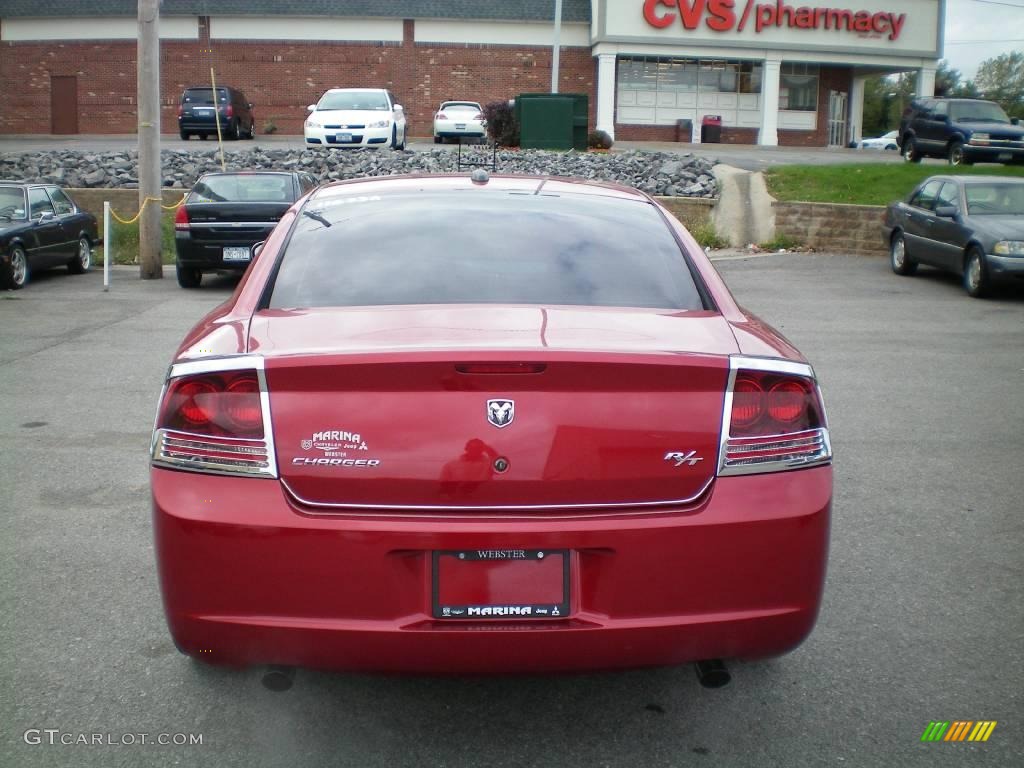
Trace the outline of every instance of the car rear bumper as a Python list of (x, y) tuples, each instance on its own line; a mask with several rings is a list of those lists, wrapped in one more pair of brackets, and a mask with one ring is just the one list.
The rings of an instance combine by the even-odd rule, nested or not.
[(271, 230), (264, 234), (255, 239), (240, 239), (210, 242), (186, 237), (176, 236), (175, 241), (177, 262), (181, 265), (204, 270), (244, 270), (248, 267), (251, 260), (241, 261), (225, 261), (223, 257), (225, 247), (239, 247), (249, 249), (258, 242), (266, 239)]
[[(779, 655), (797, 646), (811, 631), (821, 602), (827, 556), (832, 484), (831, 466), (789, 472), (718, 479), (703, 501), (690, 508), (653, 513), (527, 517), (340, 515), (312, 514), (293, 505), (279, 481), (199, 475), (154, 467), (151, 472), (156, 551), (167, 622), (180, 650), (211, 662), (233, 665), (278, 664), (330, 669), (446, 673), (491, 673), (583, 670), (673, 664), (704, 659)], [(569, 549), (570, 614), (564, 619), (445, 620), (432, 617), (432, 550), (516, 548)]]

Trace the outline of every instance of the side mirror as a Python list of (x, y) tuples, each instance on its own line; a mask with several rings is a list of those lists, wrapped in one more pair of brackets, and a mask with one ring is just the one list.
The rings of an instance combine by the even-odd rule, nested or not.
[(316, 108), (316, 104), (312, 104), (307, 106), (307, 111), (310, 112), (314, 111)]
[(40, 214), (39, 218), (39, 222), (42, 223), (56, 219), (55, 213), (52, 211), (45, 211)]
[(264, 245), (265, 245), (266, 241), (261, 241), (251, 246), (250, 252), (250, 261), (254, 261), (262, 250)]
[(955, 218), (958, 212), (957, 206), (946, 205), (936, 206), (935, 211), (936, 215), (942, 218)]
[(1014, 118), (1011, 118), (1011, 124), (1016, 126), (1020, 124), (1020, 118), (1016, 117), (1012, 117)]
[(404, 111), (403, 106), (399, 104), (395, 104), (392, 108), (396, 111)]

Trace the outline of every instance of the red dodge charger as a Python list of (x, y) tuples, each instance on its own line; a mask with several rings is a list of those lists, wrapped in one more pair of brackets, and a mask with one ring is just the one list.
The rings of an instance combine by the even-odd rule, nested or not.
[(232, 295), (188, 333), (169, 369), (153, 433), (151, 482), (157, 558), (167, 621), (176, 644), (185, 654), (219, 664), (440, 673), (489, 673), (585, 670), (696, 662), (708, 685), (727, 682), (722, 659), (778, 655), (796, 647), (812, 630), (821, 601), (827, 558), (832, 487), (832, 446), (814, 370), (779, 333), (739, 307), (689, 232), (651, 198), (630, 188), (552, 178), (490, 176), (478, 170), (472, 175), (365, 179), (320, 188), (289, 209)]

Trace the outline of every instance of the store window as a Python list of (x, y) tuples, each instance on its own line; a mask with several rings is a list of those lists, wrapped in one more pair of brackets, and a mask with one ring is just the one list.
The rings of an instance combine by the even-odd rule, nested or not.
[(819, 69), (818, 65), (799, 63), (782, 63), (780, 77), (779, 108), (783, 110), (804, 111), (815, 111), (817, 104)]
[(760, 93), (762, 66), (751, 62), (649, 57), (621, 57), (618, 63), (618, 89), (623, 90), (647, 90), (689, 92), (746, 93)]

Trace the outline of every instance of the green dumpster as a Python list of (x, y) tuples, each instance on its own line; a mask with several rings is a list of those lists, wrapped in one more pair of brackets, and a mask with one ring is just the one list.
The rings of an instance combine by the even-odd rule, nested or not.
[(515, 112), (520, 128), (520, 146), (524, 148), (558, 149), (562, 150), (575, 149), (584, 152), (587, 148), (588, 126), (588, 98), (586, 94), (566, 94), (528, 93), (519, 95), (515, 101)]

